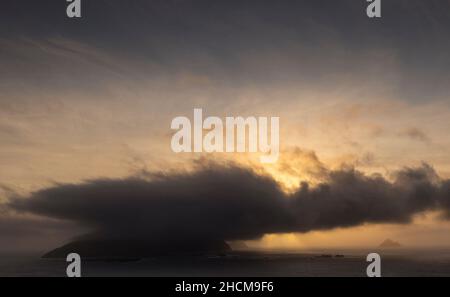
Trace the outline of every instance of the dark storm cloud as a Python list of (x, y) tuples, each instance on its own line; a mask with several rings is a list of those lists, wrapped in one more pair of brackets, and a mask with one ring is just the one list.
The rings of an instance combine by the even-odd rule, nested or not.
[(150, 178), (132, 178), (117, 180), (96, 180), (80, 184), (60, 185), (36, 192), (26, 199), (11, 199), (9, 206), (19, 212), (28, 212), (42, 216), (78, 222), (105, 236), (132, 237), (162, 240), (173, 237), (224, 239), (228, 240), (257, 238), (267, 233), (304, 232), (354, 226), (366, 223), (409, 223), (415, 214), (429, 210), (442, 210), (448, 215), (450, 207), (449, 181), (440, 181), (432, 168), (427, 165), (417, 168), (408, 168), (396, 173), (393, 183), (380, 176), (367, 176), (355, 170), (328, 171), (327, 181), (314, 188), (304, 182), (297, 192), (286, 195), (271, 178), (258, 175), (246, 168), (209, 164), (191, 173), (168, 175), (154, 175)]
[[(46, 250), (55, 245), (60, 244), (61, 240), (67, 240), (79, 234), (85, 233), (86, 229), (80, 228), (79, 224), (72, 222), (57, 220), (29, 215), (21, 215), (13, 211), (8, 207), (2, 203), (0, 207), (0, 250), (3, 252), (18, 252), (42, 250)], [(7, 187), (3, 187), (4, 192), (14, 196), (13, 191)]]
[[(65, 222), (58, 221), (39, 218), (22, 217), (6, 216), (2, 214), (0, 217), (0, 232), (2, 241), (6, 238), (10, 239), (16, 237), (16, 238), (37, 237), (44, 237), (55, 233), (60, 234), (66, 232), (69, 234), (74, 231), (74, 228)], [(3, 243), (2, 246), (3, 246), (7, 243)]]

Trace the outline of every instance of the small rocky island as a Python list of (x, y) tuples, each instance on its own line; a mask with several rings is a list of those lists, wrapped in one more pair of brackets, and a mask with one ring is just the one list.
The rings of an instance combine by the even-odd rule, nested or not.
[(382, 242), (379, 246), (379, 248), (399, 248), (403, 246), (399, 243), (390, 239), (386, 239), (386, 240)]

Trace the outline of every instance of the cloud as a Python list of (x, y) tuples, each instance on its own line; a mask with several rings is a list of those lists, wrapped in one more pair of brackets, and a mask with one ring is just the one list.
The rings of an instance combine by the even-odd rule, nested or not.
[(398, 134), (401, 136), (405, 136), (413, 140), (415, 140), (420, 141), (425, 143), (429, 143), (431, 140), (427, 134), (423, 131), (417, 128), (413, 127), (405, 130)]
[[(187, 69), (197, 74), (220, 82), (251, 83), (291, 83), (304, 87), (329, 85), (333, 88), (342, 86), (343, 77), (354, 87), (356, 81), (362, 84), (383, 82), (382, 89), (395, 88), (395, 94), (410, 100), (420, 101), (446, 97), (448, 74), (448, 53), (450, 45), (446, 38), (449, 18), (440, 13), (450, 8), (448, 1), (396, 1), (383, 6), (391, 13), (383, 16), (383, 22), (374, 24), (364, 14), (367, 3), (348, 0), (336, 1), (217, 1), (213, 4), (208, 0), (166, 1), (135, 0), (132, 6), (119, 0), (86, 1), (83, 5), (83, 22), (69, 21), (65, 14), (66, 2), (24, 0), (20, 1), (6, 1), (0, 12), (0, 37), (8, 41), (16, 41), (17, 36), (36, 41), (41, 50), (33, 49), (34, 56), (24, 55), (23, 51), (13, 54), (2, 51), (0, 55), (1, 72), (10, 80), (12, 75), (19, 82), (35, 82), (77, 88), (79, 84), (70, 83), (79, 72), (60, 77), (58, 69), (87, 68), (82, 83), (94, 88), (92, 81), (98, 83), (98, 75), (87, 70), (100, 68), (104, 75), (121, 74), (119, 67), (104, 60), (104, 56), (120, 57), (132, 65), (155, 64), (160, 66), (150, 72), (159, 78), (163, 72), (173, 73)], [(71, 43), (56, 49), (55, 44), (42, 47), (42, 43), (56, 36)], [(43, 53), (52, 54), (53, 62), (42, 63)], [(29, 64), (40, 70), (39, 65), (46, 66), (44, 74), (29, 68)], [(104, 49), (104, 55), (98, 56), (90, 49)], [(76, 50), (72, 52), (74, 45), (83, 45), (82, 51)], [(425, 43), (428, 47), (416, 47)]]
[(413, 215), (430, 210), (442, 210), (447, 217), (450, 212), (450, 181), (441, 181), (432, 168), (425, 164), (417, 168), (406, 168), (394, 174), (392, 182), (379, 175), (368, 176), (354, 169), (329, 171), (326, 181), (314, 187), (303, 182), (297, 191), (287, 195), (271, 177), (257, 174), (250, 169), (228, 164), (209, 163), (200, 165), (195, 171), (175, 174), (151, 174), (123, 179), (103, 179), (90, 181), (80, 184), (64, 184), (41, 190), (26, 198), (11, 198), (8, 207), (22, 213), (29, 213), (54, 219), (74, 221), (95, 231), (98, 236), (153, 239), (159, 241), (172, 238), (204, 238), (230, 240), (258, 238), (268, 233), (305, 232), (355, 226), (367, 223), (409, 223)]
[(82, 233), (88, 230), (81, 228), (76, 223), (72, 222), (57, 220), (29, 215), (19, 215), (0, 205), (0, 250), (3, 252), (14, 252), (14, 253), (27, 251), (46, 250), (62, 242)]

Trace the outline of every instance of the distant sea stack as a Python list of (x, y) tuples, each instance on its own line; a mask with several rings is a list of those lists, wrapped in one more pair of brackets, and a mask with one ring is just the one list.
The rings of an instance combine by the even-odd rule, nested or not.
[(382, 242), (379, 246), (381, 248), (399, 248), (403, 246), (399, 243), (390, 239), (386, 239), (386, 240)]
[(43, 258), (66, 258), (69, 253), (78, 253), (83, 259), (102, 260), (135, 260), (158, 256), (191, 256), (209, 254), (222, 254), (231, 251), (230, 246), (225, 241), (217, 240), (205, 240), (179, 241), (175, 240), (163, 242), (147, 241), (143, 240), (97, 239), (84, 239), (74, 241), (53, 250), (44, 255)]

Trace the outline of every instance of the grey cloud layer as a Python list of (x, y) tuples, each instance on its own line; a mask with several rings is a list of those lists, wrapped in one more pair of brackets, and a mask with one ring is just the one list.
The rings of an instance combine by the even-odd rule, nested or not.
[[(391, 81), (399, 96), (409, 100), (428, 100), (441, 97), (448, 92), (450, 42), (447, 37), (450, 26), (450, 3), (444, 0), (393, 0), (383, 4), (383, 21), (369, 20), (365, 14), (366, 2), (349, 0), (253, 1), (207, 1), (203, 0), (159, 1), (136, 0), (130, 3), (118, 0), (96, 0), (83, 2), (83, 19), (70, 21), (64, 14), (67, 2), (50, 0), (37, 1), (27, 0), (21, 1), (5, 0), (0, 15), (0, 64), (9, 77), (26, 79), (29, 84), (47, 82), (56, 88), (61, 85), (67, 88), (89, 85), (108, 74), (101, 69), (96, 79), (92, 79), (92, 65), (82, 66), (88, 62), (98, 66), (99, 60), (81, 55), (86, 60), (81, 63), (63, 59), (62, 54), (80, 55), (78, 44), (96, 49), (119, 60), (124, 58), (135, 70), (126, 73), (127, 77), (134, 76), (159, 77), (187, 70), (219, 81), (233, 84), (246, 83), (290, 83), (322, 87), (342, 77), (353, 79), (364, 77), (366, 82), (378, 81), (387, 76), (386, 84)], [(71, 46), (50, 48), (49, 57), (42, 58), (44, 45), (56, 38), (73, 42)], [(15, 42), (34, 41), (25, 45), (36, 54), (5, 48), (4, 43)], [(116, 65), (109, 63), (103, 65), (116, 74)], [(66, 75), (61, 75), (61, 62)], [(150, 68), (143, 70), (140, 65), (146, 65)], [(39, 69), (45, 69), (45, 73), (40, 73)], [(78, 75), (83, 72), (89, 76)]]
[(416, 169), (408, 168), (397, 172), (393, 183), (380, 176), (367, 176), (354, 170), (330, 171), (326, 182), (314, 188), (305, 183), (293, 194), (286, 195), (271, 178), (257, 175), (248, 169), (234, 166), (216, 165), (204, 166), (192, 173), (169, 175), (159, 175), (152, 178), (132, 178), (117, 180), (96, 180), (76, 185), (60, 185), (36, 192), (26, 199), (15, 198), (11, 200), (9, 206), (19, 212), (27, 212), (52, 218), (75, 221), (105, 236), (132, 237), (162, 240), (169, 237), (208, 238), (232, 240), (257, 238), (267, 233), (303, 232), (361, 225), (365, 223), (408, 223), (415, 214), (429, 210), (442, 210), (447, 217), (450, 212), (450, 181), (441, 181), (428, 164)]

